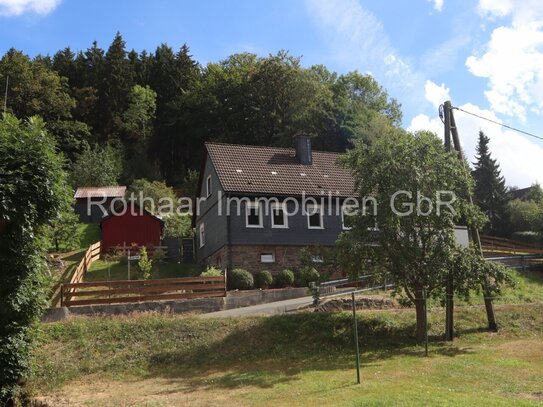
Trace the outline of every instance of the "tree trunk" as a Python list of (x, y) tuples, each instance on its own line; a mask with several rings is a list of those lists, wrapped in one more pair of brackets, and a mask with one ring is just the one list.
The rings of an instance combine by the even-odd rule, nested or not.
[(416, 291), (415, 295), (415, 299), (416, 321), (416, 338), (417, 342), (422, 342), (425, 338), (425, 316), (424, 301), (421, 289)]

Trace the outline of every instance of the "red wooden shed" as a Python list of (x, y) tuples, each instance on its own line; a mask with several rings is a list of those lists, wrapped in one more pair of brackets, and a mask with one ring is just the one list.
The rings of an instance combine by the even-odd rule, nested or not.
[(160, 246), (162, 231), (164, 224), (162, 220), (144, 209), (134, 204), (117, 207), (111, 210), (109, 214), (103, 218), (100, 224), (102, 235), (102, 251), (107, 252), (111, 247), (135, 244), (139, 246)]

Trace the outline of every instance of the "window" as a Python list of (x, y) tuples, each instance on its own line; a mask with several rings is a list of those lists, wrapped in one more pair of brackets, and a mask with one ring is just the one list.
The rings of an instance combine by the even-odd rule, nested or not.
[(264, 263), (274, 263), (275, 261), (275, 254), (273, 253), (261, 253), (261, 262)]
[(263, 228), (263, 222), (261, 210), (261, 205), (257, 202), (248, 202), (246, 208), (246, 227), (251, 228)]
[(272, 203), (271, 208), (272, 228), (288, 228), (288, 220), (286, 208), (285, 204), (279, 203)]
[(323, 214), (321, 206), (317, 204), (308, 204), (306, 208), (307, 217), (308, 221), (308, 229), (324, 229), (323, 222)]
[(350, 230), (352, 227), (352, 221), (355, 214), (356, 208), (355, 206), (345, 205), (344, 206), (343, 204), (341, 213), (342, 217), (342, 226), (343, 230)]
[(206, 196), (208, 197), (211, 195), (212, 191), (212, 180), (211, 175), (208, 175), (207, 179), (206, 180)]
[(199, 227), (199, 246), (202, 247), (205, 245), (205, 228), (204, 223), (201, 223)]
[(311, 259), (312, 263), (323, 263), (324, 261), (322, 256), (320, 255), (311, 255)]

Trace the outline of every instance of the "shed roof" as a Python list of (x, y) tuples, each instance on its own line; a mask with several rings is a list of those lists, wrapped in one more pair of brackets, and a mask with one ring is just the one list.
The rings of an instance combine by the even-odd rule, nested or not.
[(344, 197), (352, 196), (354, 192), (354, 179), (350, 172), (337, 163), (340, 153), (312, 151), (312, 165), (302, 165), (297, 159), (293, 148), (268, 147), (217, 143), (206, 143), (206, 149), (217, 173), (223, 189), (227, 192), (295, 196), (305, 195), (316, 196), (330, 193), (335, 196)]
[(95, 197), (100, 198), (106, 197), (109, 198), (120, 197), (124, 197), (126, 192), (127, 186), (106, 186), (104, 187), (79, 187), (76, 191), (74, 197), (75, 199), (80, 198), (91, 198)]

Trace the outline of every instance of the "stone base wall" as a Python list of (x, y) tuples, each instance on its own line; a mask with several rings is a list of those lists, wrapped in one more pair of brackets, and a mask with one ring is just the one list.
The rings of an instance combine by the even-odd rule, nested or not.
[[(233, 268), (242, 268), (254, 273), (264, 270), (270, 271), (273, 275), (284, 269), (294, 269), (300, 266), (300, 253), (306, 246), (298, 246), (258, 245), (234, 245), (223, 247), (204, 260), (204, 263), (208, 266), (212, 266), (224, 269), (228, 267)], [(261, 262), (261, 255), (269, 253), (273, 254), (276, 260), (272, 263)], [(320, 250), (329, 250), (329, 247), (320, 247)]]

